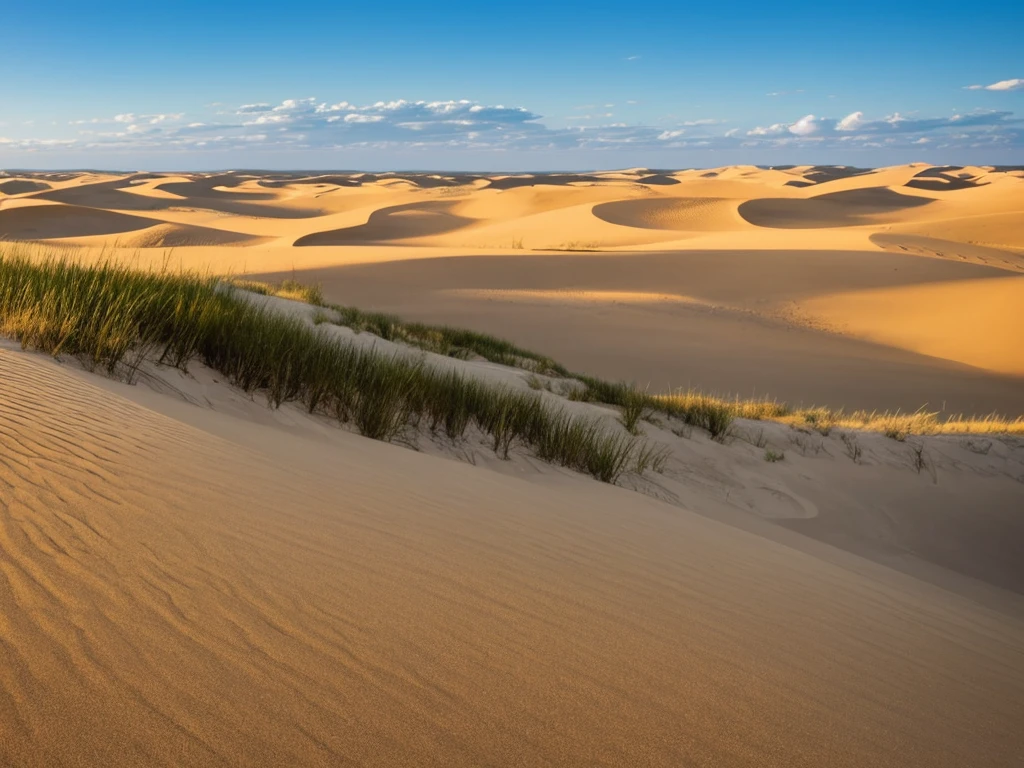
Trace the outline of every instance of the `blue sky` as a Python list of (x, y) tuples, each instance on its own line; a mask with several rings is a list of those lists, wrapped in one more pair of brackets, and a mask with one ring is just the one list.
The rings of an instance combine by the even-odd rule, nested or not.
[(0, 68), (0, 167), (183, 170), (240, 168), (518, 170), (717, 166), (726, 164), (838, 163), (873, 166), (906, 162), (1024, 164), (1024, 2), (728, 2), (449, 2), (330, 3), (198, 2), (58, 2), (9, 2), (3, 11), (3, 53)]

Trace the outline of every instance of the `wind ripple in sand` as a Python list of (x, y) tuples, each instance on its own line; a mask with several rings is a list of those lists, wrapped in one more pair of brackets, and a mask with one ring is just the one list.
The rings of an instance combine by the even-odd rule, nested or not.
[(1024, 625), (938, 589), (861, 561), (851, 569), (627, 492), (583, 480), (545, 487), (355, 437), (345, 449), (233, 422), (245, 449), (139, 407), (35, 356), (0, 349), (0, 763), (10, 765), (530, 765), (929, 766), (1014, 766), (1022, 745), (1018, 722), (1024, 699)]

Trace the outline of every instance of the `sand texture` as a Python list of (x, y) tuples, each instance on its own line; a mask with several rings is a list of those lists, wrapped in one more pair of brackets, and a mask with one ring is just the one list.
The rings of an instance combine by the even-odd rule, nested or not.
[[(942, 468), (935, 493), (930, 480), (882, 462), (864, 474), (850, 461), (817, 459), (828, 479), (812, 489), (727, 480), (763, 470), (764, 461), (687, 459), (697, 474), (680, 481), (704, 516), (630, 490), (547, 469), (517, 476), (332, 431), (283, 410), (272, 422), (244, 413), (264, 406), (237, 404), (233, 415), (69, 370), (36, 355), (0, 349), (0, 482), (2, 505), (0, 762), (12, 765), (445, 765), (1016, 766), (1023, 746), (1019, 726), (1024, 700), (1024, 582), (1019, 567), (1021, 482), (976, 475), (993, 490), (990, 509), (974, 509), (948, 487), (958, 469)], [(913, 577), (853, 553), (889, 538), (887, 557), (895, 558), (907, 536), (924, 552), (936, 522), (906, 518), (892, 531), (881, 516), (857, 515), (844, 498), (854, 484), (862, 488), (861, 502), (924, 499), (945, 528), (937, 557), (961, 558), (960, 568), (992, 569), (973, 579), (922, 561)], [(992, 525), (1016, 536), (1017, 551), (987, 552)], [(815, 521), (818, 536), (854, 543), (846, 552), (798, 533)], [(785, 526), (751, 515), (738, 524), (744, 496)]]

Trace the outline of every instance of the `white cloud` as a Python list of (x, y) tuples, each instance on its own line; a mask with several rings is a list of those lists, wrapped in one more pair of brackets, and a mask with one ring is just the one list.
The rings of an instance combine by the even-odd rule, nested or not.
[(789, 131), (795, 135), (800, 136), (808, 136), (818, 131), (818, 126), (816, 122), (816, 118), (812, 113), (801, 118), (795, 123), (789, 127)]
[(863, 116), (863, 112), (857, 111), (848, 115), (839, 121), (836, 125), (836, 130), (841, 131), (854, 131), (864, 123)]
[(1010, 91), (1024, 89), (1024, 78), (1015, 78), (996, 82), (989, 85), (975, 85), (967, 86), (966, 89), (971, 90)]
[(768, 136), (782, 133), (789, 127), (785, 124), (777, 123), (767, 127), (758, 126), (746, 132), (748, 136)]
[[(13, 137), (3, 146), (5, 155), (72, 146), (95, 153), (105, 149), (121, 151), (231, 151), (256, 146), (272, 151), (394, 150), (417, 151), (430, 149), (511, 152), (629, 149), (637, 152), (708, 149), (718, 151), (738, 150), (743, 147), (764, 149), (817, 145), (821, 151), (840, 149), (855, 151), (876, 146), (910, 150), (927, 146), (971, 147), (974, 142), (1024, 148), (1024, 121), (1007, 111), (975, 111), (935, 119), (899, 112), (872, 120), (859, 111), (837, 118), (809, 114), (797, 119), (762, 126), (725, 129), (717, 119), (660, 119), (646, 125), (611, 123), (612, 113), (593, 109), (565, 119), (558, 128), (545, 125), (540, 115), (522, 107), (482, 104), (463, 99), (424, 101), (392, 100), (361, 104), (303, 98), (271, 103), (259, 102), (188, 117), (181, 113), (162, 112), (147, 115), (128, 111), (113, 117), (71, 121), (71, 125), (92, 128), (94, 124), (108, 124), (107, 132), (80, 131), (78, 139), (44, 139), (41, 135), (31, 141)], [(583, 121), (588, 127), (567, 126), (572, 121)]]

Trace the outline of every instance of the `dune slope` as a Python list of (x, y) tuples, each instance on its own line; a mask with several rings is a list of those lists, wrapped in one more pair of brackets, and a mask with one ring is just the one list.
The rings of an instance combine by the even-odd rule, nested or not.
[(622, 489), (557, 474), (538, 484), (348, 435), (328, 442), (205, 411), (205, 432), (122, 397), (130, 388), (95, 383), (36, 356), (0, 349), (0, 622), (0, 763), (16, 765), (448, 765), (1014, 766), (1023, 746), (1018, 725), (1024, 701), (1024, 622), (825, 546), (793, 545), (745, 532)]

